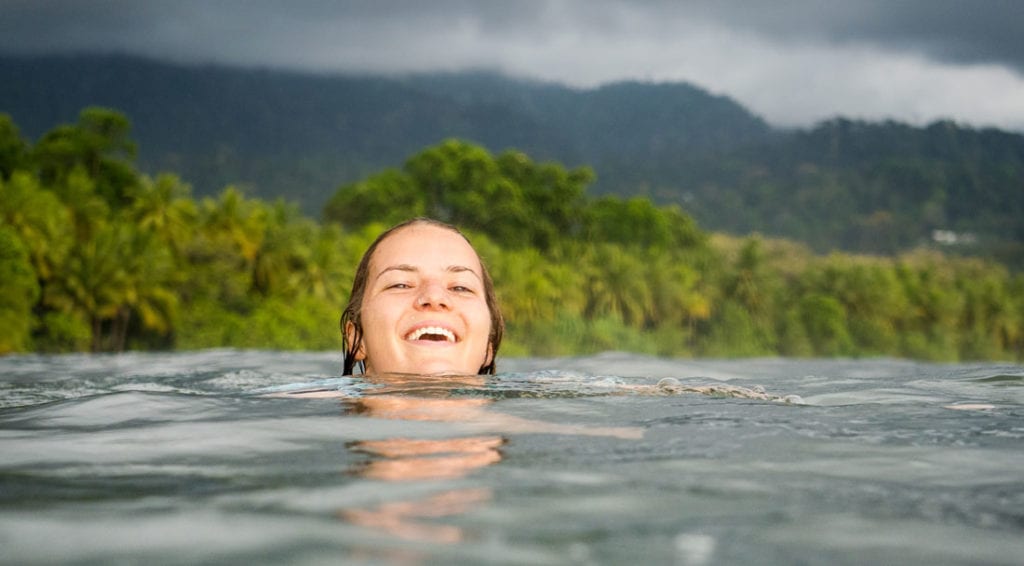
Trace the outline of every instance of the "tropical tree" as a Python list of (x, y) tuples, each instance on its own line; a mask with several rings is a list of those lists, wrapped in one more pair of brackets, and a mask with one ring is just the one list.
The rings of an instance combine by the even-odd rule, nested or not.
[(966, 359), (993, 359), (1008, 356), (1021, 335), (1022, 322), (1015, 304), (1016, 300), (1007, 287), (1010, 280), (1005, 268), (973, 260), (965, 260), (956, 273), (956, 286), (963, 298), (961, 312), (958, 317), (958, 333), (961, 342), (960, 357)]
[(9, 115), (5, 113), (0, 113), (0, 182), (9, 179), (15, 170), (27, 168), (26, 158), (28, 151), (28, 144), (21, 138), (19, 130)]
[(46, 186), (58, 184), (66, 179), (71, 172), (80, 169), (94, 182), (96, 193), (110, 205), (117, 208), (127, 204), (139, 179), (132, 163), (135, 157), (136, 146), (129, 136), (131, 126), (127, 117), (116, 111), (98, 107), (91, 107), (82, 110), (75, 125), (63, 125), (52, 129), (39, 140), (32, 151), (32, 159), (38, 169), (41, 182)]
[(709, 323), (707, 332), (701, 336), (699, 342), (700, 346), (699, 351), (701, 355), (716, 357), (749, 356), (769, 355), (775, 352), (774, 348), (765, 342), (764, 331), (755, 321), (748, 310), (733, 299), (726, 298), (716, 305), (715, 313)]
[(585, 298), (581, 274), (570, 266), (562, 264), (544, 256), (536, 248), (522, 248), (498, 253), (488, 250), (488, 254), (493, 260), (488, 262), (505, 317), (514, 324), (523, 324), (554, 321), (562, 314), (581, 314)]
[(458, 140), (447, 140), (409, 158), (401, 170), (386, 170), (365, 180), (341, 187), (326, 205), (324, 215), (326, 220), (357, 228), (372, 222), (391, 224), (416, 216), (427, 216), (455, 224), (465, 229), (484, 233), (508, 248), (532, 246), (545, 252), (555, 243), (567, 237), (581, 236), (581, 215), (584, 187), (594, 178), (589, 169), (566, 170), (557, 164), (535, 164), (522, 153), (507, 152), (495, 158), (484, 148)]
[(70, 213), (53, 192), (41, 189), (36, 178), (26, 171), (17, 171), (6, 181), (0, 179), (0, 220), (15, 232), (27, 250), (37, 278), (44, 284), (55, 276), (59, 266), (64, 260), (73, 241)]
[(483, 223), (479, 217), (469, 218), (477, 213), (486, 213), (485, 208), (496, 203), (488, 203), (486, 197), (496, 192), (493, 185), (500, 177), (497, 165), (487, 150), (481, 147), (458, 140), (447, 140), (438, 145), (428, 148), (407, 160), (403, 169), (426, 199), (426, 214), (434, 218), (459, 224), (465, 219), (471, 221), (467, 228), (476, 229)]
[(324, 207), (324, 220), (345, 226), (358, 227), (377, 222), (392, 225), (409, 218), (427, 215), (426, 196), (409, 175), (396, 169), (388, 169), (361, 181), (339, 188)]
[(15, 230), (0, 219), (0, 280), (3, 286), (3, 293), (0, 293), (0, 355), (15, 352), (28, 351), (31, 347), (31, 335), (34, 324), (32, 310), (41, 291), (26, 248), (22, 243)]
[(645, 248), (655, 248), (659, 250), (696, 248), (705, 245), (707, 237), (701, 233), (692, 219), (676, 206), (658, 207), (647, 198), (636, 197), (625, 200), (607, 195), (592, 202), (587, 207), (585, 212), (587, 237), (594, 241), (612, 242), (627, 245), (636, 245)]
[(820, 294), (811, 294), (800, 299), (799, 310), (804, 327), (817, 355), (825, 356), (851, 355), (853, 344), (846, 326), (846, 313), (842, 306), (836, 298)]
[(172, 174), (162, 174), (153, 179), (142, 177), (139, 186), (127, 211), (127, 216), (139, 230), (153, 233), (168, 246), (177, 261), (182, 258), (185, 248), (194, 236), (198, 219), (198, 211), (194, 200), (190, 198), (190, 187)]
[(353, 279), (357, 261), (346, 261), (342, 250), (346, 242), (341, 230), (336, 225), (325, 225), (321, 227), (310, 227), (309, 244), (302, 259), (301, 269), (296, 272), (294, 282), (295, 289), (299, 292), (338, 306), (337, 310), (340, 315), (341, 306), (348, 297), (348, 286)]
[(952, 270), (939, 256), (927, 254), (905, 257), (897, 264), (896, 273), (908, 302), (907, 312), (896, 321), (903, 343), (901, 354), (917, 358), (944, 360), (957, 360), (957, 349), (955, 339), (957, 314), (960, 310), (962, 297), (956, 293)]
[[(591, 168), (582, 167), (569, 170), (556, 163), (535, 164), (525, 153), (509, 150), (497, 156), (496, 163), (503, 178), (521, 189), (524, 207), (528, 208), (531, 219), (531, 244), (543, 251), (551, 248), (558, 242), (567, 238), (574, 239), (582, 237), (584, 229), (583, 211), (587, 204), (585, 190), (596, 178)], [(513, 209), (516, 215), (521, 213)]]
[(313, 268), (311, 243), (316, 240), (316, 227), (309, 221), (300, 217), (296, 207), (279, 200), (266, 211), (265, 226), (265, 235), (261, 240), (252, 262), (252, 290), (260, 295), (281, 294), (287, 296), (293, 296), (300, 292), (299, 284), (306, 275), (306, 271)]
[(202, 226), (216, 241), (229, 246), (239, 255), (245, 270), (251, 276), (254, 271), (259, 253), (266, 237), (267, 225), (270, 220), (269, 207), (261, 201), (253, 199), (246, 199), (239, 189), (229, 186), (221, 194), (218, 200), (205, 199), (203, 203)]
[(638, 250), (626, 248), (612, 244), (600, 243), (583, 248), (584, 257), (582, 267), (587, 300), (584, 312), (588, 318), (612, 317), (633, 328), (640, 329), (653, 317), (654, 303), (650, 288), (646, 283), (646, 268), (639, 256)]
[(676, 254), (663, 252), (647, 254), (647, 284), (650, 288), (654, 305), (651, 322), (653, 326), (673, 326), (687, 329), (691, 337), (695, 331), (698, 323), (709, 319), (711, 315), (712, 298), (711, 292), (707, 287), (709, 282), (703, 278), (697, 268)]
[(859, 353), (877, 355), (891, 352), (899, 343), (895, 321), (908, 310), (909, 304), (890, 261), (877, 258), (857, 258), (833, 253), (806, 270), (801, 278), (804, 295), (815, 293), (827, 295), (838, 301), (844, 313), (851, 340), (856, 344)]
[(91, 335), (90, 346), (91, 351), (115, 350), (119, 351), (125, 348), (131, 320), (134, 314), (138, 315), (141, 329), (165, 336), (172, 331), (178, 300), (173, 283), (176, 271), (168, 248), (152, 233), (140, 231), (123, 222), (106, 222), (100, 225), (93, 238), (76, 242), (52, 285), (47, 287), (44, 299), (47, 305), (60, 310), (73, 312), (88, 321)]
[(108, 346), (103, 330), (104, 321), (113, 319), (126, 299), (130, 285), (129, 258), (124, 255), (125, 245), (129, 237), (126, 227), (105, 223), (100, 226), (93, 237), (76, 243), (60, 271), (54, 285), (47, 288), (44, 300), (50, 305), (62, 310), (74, 311), (88, 321), (91, 334), (90, 349), (95, 352), (101, 351)]
[[(743, 332), (735, 337), (743, 336), (742, 340), (753, 340), (755, 345), (743, 346), (743, 351), (762, 353), (774, 349), (776, 341), (775, 318), (781, 280), (776, 272), (770, 270), (763, 243), (759, 237), (751, 237), (744, 242), (732, 267), (723, 276), (720, 290), (723, 302), (719, 313), (714, 313), (709, 324), (716, 325), (738, 325), (743, 327)], [(748, 325), (750, 327), (751, 337), (746, 337)], [(724, 333), (717, 335), (722, 338), (732, 335)], [(744, 314), (740, 315), (737, 309), (741, 309)]]
[(177, 316), (179, 298), (175, 290), (179, 275), (170, 249), (155, 233), (126, 228), (121, 252), (125, 262), (126, 275), (112, 331), (113, 349), (120, 352), (125, 349), (133, 318), (138, 320), (140, 330), (166, 337), (172, 332)]
[(112, 213), (111, 205), (96, 192), (96, 183), (81, 166), (76, 166), (68, 174), (53, 182), (47, 188), (55, 193), (70, 213), (71, 221), (76, 239), (83, 240), (92, 238), (98, 227), (108, 219)]

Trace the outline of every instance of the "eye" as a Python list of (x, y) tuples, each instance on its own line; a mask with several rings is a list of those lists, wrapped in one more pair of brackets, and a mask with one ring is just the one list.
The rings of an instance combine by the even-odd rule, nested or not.
[(451, 286), (451, 290), (458, 293), (474, 293), (473, 289), (469, 287), (460, 285)]
[(387, 286), (386, 285), (386, 289), (409, 289), (413, 288), (409, 284), (405, 283), (394, 283)]

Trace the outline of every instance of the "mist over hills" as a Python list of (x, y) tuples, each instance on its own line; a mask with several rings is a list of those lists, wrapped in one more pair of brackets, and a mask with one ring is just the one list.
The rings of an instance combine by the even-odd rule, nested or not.
[[(749, 140), (761, 140), (771, 131), (766, 124), (733, 102), (685, 84), (619, 83), (586, 92), (554, 84), (515, 80), (492, 73), (429, 74), (395, 77), (320, 75), (221, 67), (184, 67), (142, 59), (111, 56), (0, 59), (0, 74), (14, 78), (0, 92), (0, 109), (11, 114), (27, 136), (34, 138), (58, 123), (72, 122), (86, 104), (116, 108), (130, 117), (144, 168), (175, 166), (203, 193), (229, 182), (251, 185), (258, 194), (296, 194), (297, 184), (285, 184), (244, 168), (229, 171), (242, 177), (210, 179), (203, 162), (215, 157), (221, 167), (251, 156), (286, 161), (327, 159), (374, 167), (397, 165), (423, 147), (451, 137), (463, 138), (497, 151), (514, 147), (538, 159), (554, 159), (570, 165), (589, 164), (599, 168), (597, 161), (609, 155), (634, 156), (670, 151), (730, 148)], [(331, 177), (330, 190), (354, 176)]]
[(113, 107), (129, 116), (139, 148), (139, 167), (145, 172), (173, 171), (194, 186), (196, 195), (213, 195), (229, 183), (242, 186), (252, 195), (298, 201), (314, 217), (337, 188), (386, 167), (399, 167), (407, 157), (446, 138), (458, 137), (497, 151), (514, 148), (538, 160), (556, 160), (570, 167), (588, 165), (599, 177), (591, 192), (647, 196), (661, 203), (678, 203), (705, 228), (743, 234), (753, 231), (803, 240), (822, 252), (832, 248), (889, 253), (929, 241), (935, 229), (973, 236), (974, 246), (1015, 262), (1024, 255), (1024, 135), (990, 129), (977, 130), (944, 121), (922, 128), (892, 122), (872, 123), (836, 119), (806, 130), (777, 130), (735, 102), (689, 84), (624, 82), (587, 90), (510, 78), (487, 72), (421, 74), (398, 77), (323, 75), (210, 66), (183, 66), (123, 56), (0, 58), (0, 111), (10, 114), (26, 139), (33, 140), (57, 124), (73, 122), (83, 106)]

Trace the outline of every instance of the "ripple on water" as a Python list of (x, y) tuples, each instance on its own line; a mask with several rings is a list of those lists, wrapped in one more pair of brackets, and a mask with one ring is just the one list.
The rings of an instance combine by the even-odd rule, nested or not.
[[(223, 350), (199, 353), (0, 358), (0, 520), (3, 554), (11, 563), (72, 561), (237, 562), (324, 562), (369, 556), (345, 553), (358, 546), (389, 550), (425, 550), (421, 562), (764, 563), (821, 562), (936, 563), (1020, 563), (1024, 522), (1022, 369), (1004, 364), (929, 364), (892, 360), (676, 360), (619, 354), (555, 360), (508, 360), (501, 375), (452, 384), (437, 379), (355, 387), (368, 380), (337, 377), (337, 356)], [(499, 436), (494, 459), (457, 477), (426, 479), (360, 475), (370, 463), (384, 463), (423, 469), (407, 448), (478, 435)], [(348, 511), (399, 511), (438, 500), (449, 491), (479, 494), (451, 516), (415, 516), (414, 526), (458, 527), (466, 537), (449, 545), (420, 545), (345, 518)], [(487, 424), (404, 419), (349, 410), (366, 399), (383, 395), (411, 398), (446, 396), (487, 410), (468, 413)], [(299, 399), (266, 394), (316, 386), (353, 399)], [(389, 454), (364, 448), (375, 441), (405, 440), (407, 452)], [(806, 406), (789, 406), (790, 395), (805, 397)], [(324, 554), (302, 555), (296, 549), (324, 549)]]

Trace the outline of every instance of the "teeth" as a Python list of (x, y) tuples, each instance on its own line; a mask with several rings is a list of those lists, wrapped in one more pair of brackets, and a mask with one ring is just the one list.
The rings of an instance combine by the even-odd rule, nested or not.
[(410, 333), (406, 338), (408, 340), (417, 340), (426, 335), (431, 334), (444, 336), (448, 342), (455, 342), (455, 336), (451, 331), (440, 327), (429, 326), (420, 328)]

